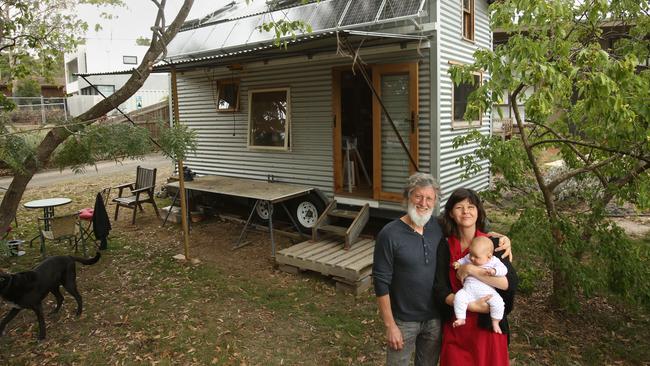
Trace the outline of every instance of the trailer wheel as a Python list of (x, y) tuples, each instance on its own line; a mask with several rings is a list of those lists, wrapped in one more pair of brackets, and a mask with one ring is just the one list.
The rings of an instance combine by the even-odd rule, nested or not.
[(307, 194), (309, 195), (299, 197), (291, 201), (289, 206), (290, 208), (290, 212), (299, 228), (304, 233), (309, 233), (311, 229), (316, 223), (316, 222), (324, 210), (326, 205), (318, 195), (314, 193)]
[[(269, 217), (269, 205), (268, 201), (260, 201), (256, 208), (255, 209), (255, 216), (257, 220), (265, 224), (268, 223)], [(256, 203), (255, 202), (254, 200), (252, 204)]]

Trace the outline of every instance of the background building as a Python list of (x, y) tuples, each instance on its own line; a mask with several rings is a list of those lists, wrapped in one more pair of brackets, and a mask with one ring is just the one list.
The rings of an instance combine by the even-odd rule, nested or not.
[[(129, 70), (138, 66), (148, 47), (137, 45), (134, 40), (106, 40), (90, 38), (73, 53), (66, 54), (64, 59), (66, 88), (68, 96), (68, 105), (71, 115), (76, 116), (87, 110), (102, 99), (101, 94), (108, 96), (123, 86), (131, 75), (109, 73), (115, 71)], [(141, 89), (119, 107), (123, 112), (127, 113), (166, 100), (169, 94), (168, 74), (151, 74)], [(87, 76), (86, 79), (75, 75), (76, 73), (91, 74), (105, 73), (104, 74)]]

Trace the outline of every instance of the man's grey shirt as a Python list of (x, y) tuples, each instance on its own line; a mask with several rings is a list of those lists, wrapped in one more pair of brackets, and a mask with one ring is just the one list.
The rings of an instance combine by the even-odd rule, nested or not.
[(408, 225), (399, 219), (394, 220), (385, 226), (377, 236), (374, 253), (373, 271), (374, 285), (376, 296), (390, 295), (391, 306), (394, 318), (404, 321), (424, 321), (439, 317), (439, 313), (433, 298), (433, 287), (436, 270), (436, 255), (438, 246), (442, 236), (441, 228), (434, 216), (424, 227), (423, 236), (415, 231)]

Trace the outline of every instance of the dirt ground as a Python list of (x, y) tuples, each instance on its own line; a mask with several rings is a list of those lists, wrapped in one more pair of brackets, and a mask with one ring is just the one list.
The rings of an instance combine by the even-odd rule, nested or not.
[[(35, 340), (36, 327), (34, 314), (23, 312), (8, 326), (6, 336), (0, 339), (0, 365), (138, 365), (142, 364), (225, 365), (383, 365), (383, 330), (372, 291), (357, 297), (337, 293), (332, 279), (311, 273), (289, 274), (276, 270), (272, 260), (268, 233), (254, 230), (248, 235), (249, 245), (234, 251), (230, 248), (242, 229), (242, 224), (213, 217), (193, 225), (190, 237), (190, 256), (201, 261), (196, 265), (176, 261), (171, 257), (183, 252), (181, 231), (178, 224), (164, 226), (145, 204), (145, 212), (139, 215), (136, 226), (130, 224), (130, 211), (125, 210), (113, 224), (108, 248), (97, 265), (78, 268), (79, 286), (85, 303), (82, 318), (75, 318), (72, 298), (67, 293), (61, 315), (46, 315), (48, 339), (42, 343)], [(514, 312), (510, 315), (512, 335), (510, 349), (514, 365), (648, 364), (649, 317), (625, 313), (625, 309), (595, 296), (585, 300), (586, 311), (571, 317), (549, 311), (547, 302), (549, 274), (541, 271), (538, 285), (533, 293), (518, 296)], [(57, 209), (57, 213), (73, 212), (94, 202), (94, 194), (104, 187), (133, 180), (131, 173), (89, 179), (77, 178), (48, 187), (28, 190), (23, 200), (63, 196), (72, 198), (74, 203)], [(0, 258), (0, 269), (15, 271), (27, 269), (40, 261), (37, 247), (26, 247), (26, 256)], [(13, 234), (20, 239), (34, 236), (38, 212), (21, 208), (18, 213), (20, 227)], [(49, 254), (71, 253), (67, 248), (48, 244)], [(279, 249), (291, 245), (291, 239), (277, 235)], [(158, 171), (158, 183), (172, 173), (171, 167)], [(54, 302), (49, 297), (44, 307), (50, 310)], [(8, 311), (8, 305), (1, 304), (0, 312)], [(114, 207), (109, 205), (109, 214), (112, 218)], [(162, 207), (170, 200), (159, 200)]]

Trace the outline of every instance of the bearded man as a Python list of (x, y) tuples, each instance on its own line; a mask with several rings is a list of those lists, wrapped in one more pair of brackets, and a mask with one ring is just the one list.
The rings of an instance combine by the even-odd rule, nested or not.
[(437, 365), (441, 341), (441, 326), (440, 315), (434, 303), (433, 287), (436, 270), (436, 255), (438, 246), (443, 237), (441, 229), (435, 217), (431, 219), (439, 191), (436, 181), (430, 174), (416, 173), (409, 177), (403, 193), (407, 206), (407, 214), (387, 224), (378, 234), (375, 247), (373, 268), (374, 286), (380, 313), (386, 329), (387, 352), (386, 365), (408, 365), (412, 354), (415, 350), (415, 365)]

